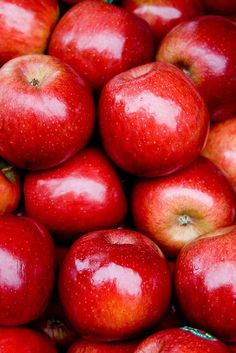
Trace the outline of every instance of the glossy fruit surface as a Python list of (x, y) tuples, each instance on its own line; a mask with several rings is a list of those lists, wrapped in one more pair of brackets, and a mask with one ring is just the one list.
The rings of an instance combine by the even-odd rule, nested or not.
[(151, 30), (146, 22), (118, 7), (99, 0), (87, 0), (79, 3), (71, 8), (62, 18), (57, 25), (53, 33), (50, 44), (49, 49), (50, 54), (59, 58), (72, 67), (78, 72), (83, 75), (93, 89), (100, 90), (105, 84), (109, 80), (117, 74), (137, 65), (143, 64), (152, 60), (154, 45), (153, 36)]
[(0, 67), (9, 60), (21, 55), (30, 54), (38, 54), (43, 53), (46, 48), (49, 36), (55, 24), (59, 14), (58, 4), (56, 0), (1, 0), (0, 9)]
[(226, 178), (216, 166), (206, 158), (200, 157), (189, 166), (178, 172), (162, 178), (143, 179), (137, 181), (134, 185), (132, 196), (132, 209), (134, 222), (137, 229), (157, 243), (165, 254), (169, 256), (176, 256), (182, 247), (190, 241), (202, 235), (221, 227), (232, 225), (235, 219), (236, 207), (234, 191)]
[(1, 194), (0, 201), (0, 214), (9, 213), (11, 213), (15, 211), (18, 205), (20, 197), (20, 179), (19, 172), (14, 168), (4, 161), (0, 159), (0, 196)]
[(82, 339), (80, 339), (72, 345), (73, 346), (69, 349), (68, 353), (86, 353), (84, 352), (93, 353), (133, 353), (137, 345), (137, 343), (130, 342), (108, 343), (101, 343), (86, 341)]
[(186, 20), (191, 19), (195, 17), (203, 14), (203, 10), (202, 5), (200, 0), (133, 0), (122, 0), (122, 7), (147, 21), (149, 24), (155, 35), (157, 42), (160, 42), (167, 33), (174, 27), (178, 24)]
[(206, 102), (210, 111), (212, 120), (220, 120), (231, 116), (236, 110), (236, 46), (231, 44), (234, 43), (236, 35), (236, 25), (224, 16), (203, 16), (191, 21), (183, 22), (170, 31), (162, 42), (157, 53), (157, 59), (158, 61), (171, 63), (179, 67), (190, 76), (193, 81)]
[(176, 288), (178, 299), (184, 314), (191, 324), (204, 329), (227, 341), (236, 341), (236, 301), (235, 303), (236, 290), (236, 226), (219, 229), (190, 243), (183, 248), (178, 258), (176, 266)]
[(169, 303), (171, 291), (171, 283), (169, 270), (166, 260), (158, 247), (150, 240), (141, 234), (130, 230), (117, 229), (113, 230), (98, 231), (86, 234), (77, 240), (70, 249), (63, 263), (59, 283), (60, 295), (66, 314), (73, 325), (82, 336), (93, 341), (106, 341), (119, 340), (133, 336), (153, 325), (160, 319), (167, 309)]
[(209, 119), (205, 104), (190, 80), (177, 68), (172, 65), (160, 63), (150, 63), (145, 65), (134, 68), (115, 77), (105, 86), (100, 97), (99, 108), (99, 118), (101, 137), (106, 151), (116, 164), (125, 170), (136, 175), (150, 177), (168, 174), (184, 167), (192, 162), (198, 155), (204, 146), (209, 126)]
[(67, 66), (61, 63), (58, 59), (44, 55), (27, 55), (10, 60), (0, 70), (0, 78), (1, 82), (0, 91), (0, 156), (21, 168), (30, 169), (45, 169), (59, 164), (74, 154), (86, 144), (91, 134), (94, 120), (94, 108), (93, 99), (89, 88), (85, 82)]
[(33, 220), (28, 218), (9, 215), (2, 215), (0, 218), (0, 281), (0, 325), (18, 325), (30, 322), (40, 316), (45, 309), (51, 295), (54, 280), (55, 268), (55, 258), (53, 242), (50, 236), (44, 228)]
[(0, 353), (14, 353), (18, 352), (23, 353), (56, 353), (57, 351), (53, 344), (46, 336), (27, 328), (14, 327), (12, 328), (6, 328), (0, 327)]
[(144, 340), (137, 348), (134, 353), (201, 353), (229, 353), (229, 349), (221, 342), (210, 334), (204, 332), (197, 329), (185, 326), (186, 327), (179, 328), (160, 331)]
[(204, 149), (202, 154), (209, 159), (220, 168), (230, 182), (236, 192), (236, 189), (236, 133), (236, 115), (231, 118), (224, 121), (219, 122), (211, 126), (210, 132), (208, 138), (206, 146)]
[(122, 221), (125, 215), (127, 208), (125, 196), (118, 176), (105, 155), (96, 148), (87, 148), (80, 152), (73, 158), (56, 168), (46, 171), (28, 174), (25, 179), (24, 191), (26, 208), (27, 214), (39, 221), (57, 236), (64, 240), (69, 239), (89, 231), (115, 227)]

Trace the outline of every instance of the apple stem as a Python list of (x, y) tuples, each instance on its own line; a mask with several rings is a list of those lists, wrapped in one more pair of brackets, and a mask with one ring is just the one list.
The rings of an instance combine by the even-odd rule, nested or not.
[(180, 224), (184, 226), (189, 225), (187, 224), (191, 223), (191, 219), (188, 215), (184, 214), (185, 215), (180, 215), (178, 218)]
[(39, 86), (39, 82), (40, 83), (38, 79), (33, 78), (30, 82), (31, 85), (35, 87)]

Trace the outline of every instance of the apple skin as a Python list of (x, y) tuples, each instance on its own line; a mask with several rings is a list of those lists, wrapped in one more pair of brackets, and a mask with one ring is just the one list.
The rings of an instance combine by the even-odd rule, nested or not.
[(182, 22), (203, 14), (203, 10), (201, 0), (134, 0), (122, 0), (121, 4), (124, 9), (135, 14), (148, 22), (155, 36), (157, 43), (159, 43), (168, 32), (174, 27), (178, 24)]
[(1, 0), (0, 19), (0, 66), (1, 66), (8, 61), (18, 56), (29, 54), (38, 54), (43, 53), (46, 48), (49, 37), (59, 15), (59, 8), (56, 0)]
[(43, 335), (28, 328), (18, 327), (6, 328), (8, 327), (0, 327), (0, 353), (17, 353), (15, 352), (26, 353), (57, 353), (57, 351), (51, 340), (46, 337), (48, 336)]
[(55, 273), (55, 249), (51, 238), (46, 229), (35, 221), (25, 217), (21, 217), (10, 215), (0, 215), (0, 269), (1, 273), (0, 282), (0, 325), (18, 325), (30, 322), (40, 316), (46, 308), (52, 293)]
[(137, 345), (137, 342), (129, 342), (105, 343), (86, 341), (87, 340), (80, 339), (74, 343), (68, 351), (68, 353), (86, 353), (84, 352), (93, 353), (133, 353)]
[(215, 164), (220, 168), (230, 182), (236, 192), (236, 136), (236, 114), (234, 116), (227, 120), (212, 124), (208, 138), (207, 143), (202, 153), (206, 157), (208, 158)]
[(132, 67), (143, 64), (152, 60), (154, 51), (154, 38), (151, 29), (145, 21), (117, 6), (98, 0), (87, 0), (79, 3), (71, 8), (62, 18), (57, 25), (52, 35), (49, 47), (49, 54), (59, 58), (85, 77), (87, 81), (93, 89), (99, 90), (114, 76)]
[(209, 127), (209, 116), (204, 102), (192, 83), (179, 69), (172, 65), (160, 63), (150, 63), (132, 69), (113, 78), (104, 88), (100, 96), (99, 109), (99, 119), (101, 138), (106, 151), (117, 165), (130, 173), (140, 176), (152, 177), (169, 174), (182, 168), (189, 164), (199, 155), (205, 144)]
[(25, 205), (27, 214), (41, 223), (59, 239), (66, 241), (77, 238), (79, 234), (95, 230), (112, 228), (120, 224), (125, 216), (127, 209), (127, 202), (118, 176), (110, 162), (102, 152), (96, 148), (88, 148), (81, 151), (75, 156), (63, 164), (53, 169), (26, 175), (24, 186)]
[(0, 91), (0, 155), (18, 167), (26, 169), (45, 169), (56, 165), (64, 161), (81, 149), (87, 142), (92, 132), (94, 121), (94, 103), (90, 89), (83, 79), (56, 58), (44, 55), (28, 55), (10, 60), (0, 70), (0, 78), (1, 82)]
[(171, 281), (168, 265), (160, 249), (149, 239), (143, 235), (132, 230), (114, 229), (88, 233), (77, 240), (70, 249), (63, 263), (59, 279), (59, 288), (61, 301), (68, 319), (83, 338), (94, 341), (111, 341), (131, 338), (154, 325), (164, 314), (168, 307), (171, 293)]
[(1, 194), (0, 201), (0, 214), (11, 213), (13, 213), (16, 209), (18, 205), (20, 197), (20, 186), (21, 188), (19, 172), (13, 167), (3, 160), (0, 160), (0, 196)]
[(203, 234), (211, 232), (220, 227), (228, 226), (233, 224), (235, 217), (236, 209), (235, 194), (231, 186), (226, 178), (221, 172), (218, 167), (206, 158), (200, 157), (189, 166), (182, 170), (168, 176), (162, 178), (142, 179), (138, 180), (134, 185), (132, 195), (131, 205), (135, 228), (156, 242), (166, 256), (176, 256), (185, 244)]
[(236, 4), (235, 0), (202, 0), (203, 5), (207, 13), (222, 15), (223, 16), (236, 14)]
[(235, 300), (236, 294), (236, 225), (219, 229), (187, 244), (181, 251), (176, 264), (176, 276), (175, 280), (177, 297), (183, 313), (192, 325), (199, 327), (212, 333), (223, 340), (232, 342), (236, 341), (236, 304)]
[(157, 61), (171, 63), (179, 67), (189, 75), (193, 81), (206, 102), (210, 111), (212, 120), (220, 120), (231, 116), (236, 110), (236, 48), (233, 44), (236, 36), (236, 24), (224, 17), (220, 16), (209, 15), (200, 17), (194, 20), (183, 22), (171, 30), (162, 41), (156, 56)]
[(191, 353), (230, 353), (229, 349), (221, 342), (217, 339), (211, 335), (202, 331), (192, 328), (185, 326), (184, 327), (178, 328), (169, 329), (158, 332), (150, 336), (140, 343), (134, 353)]

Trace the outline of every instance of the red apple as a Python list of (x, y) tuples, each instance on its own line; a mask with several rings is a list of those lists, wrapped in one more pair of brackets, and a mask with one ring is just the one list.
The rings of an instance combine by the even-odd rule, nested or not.
[(235, 0), (202, 0), (202, 2), (206, 11), (210, 13), (221, 15), (229, 15), (236, 14), (236, 4)]
[(228, 346), (230, 350), (230, 352), (236, 353), (236, 343), (234, 344), (229, 344)]
[(195, 17), (203, 14), (201, 0), (135, 0), (122, 0), (122, 7), (147, 21), (154, 33), (157, 42), (160, 42), (163, 38), (173, 27), (182, 22), (186, 20), (191, 19)]
[(106, 343), (101, 343), (86, 341), (82, 339), (80, 339), (73, 344), (69, 350), (68, 353), (86, 353), (84, 352), (93, 353), (133, 353), (137, 345), (137, 343), (136, 342), (132, 342)]
[(137, 181), (133, 188), (132, 201), (132, 209), (135, 227), (156, 242), (167, 256), (176, 256), (180, 250), (185, 244), (201, 235), (212, 231), (218, 228), (231, 225), (234, 221), (236, 209), (235, 196), (234, 192), (226, 178), (216, 166), (206, 158), (200, 157), (188, 167), (174, 174), (161, 178), (143, 179)]
[(79, 3), (71, 8), (62, 18), (57, 25), (54, 31), (50, 42), (49, 51), (50, 54), (59, 58), (68, 64), (85, 77), (90, 85), (93, 89), (100, 90), (105, 84), (109, 80), (117, 74), (135, 66), (151, 61), (153, 55), (154, 45), (153, 36), (151, 30), (146, 22), (136, 16), (125, 11), (125, 10), (99, 0), (87, 0)]
[(11, 213), (15, 211), (18, 205), (20, 197), (20, 179), (19, 174), (14, 167), (9, 165), (9, 164), (2, 160), (0, 160), (0, 196), (1, 194), (0, 201), (0, 214), (9, 213)]
[(177, 296), (183, 312), (191, 324), (202, 328), (216, 335), (226, 341), (236, 341), (236, 303), (235, 299), (236, 295), (236, 226), (232, 226), (219, 229), (188, 244), (183, 248), (178, 258), (176, 266), (176, 288)]
[(231, 118), (224, 121), (219, 122), (211, 126), (210, 132), (205, 149), (203, 150), (202, 154), (213, 162), (221, 169), (228, 179), (236, 192), (236, 128), (236, 115)]
[(183, 70), (193, 81), (205, 100), (212, 116), (212, 120), (217, 120), (229, 117), (236, 111), (236, 46), (234, 45), (236, 36), (236, 25), (228, 19), (220, 16), (203, 16), (194, 20), (181, 23), (168, 33), (162, 42), (157, 53), (156, 59), (159, 61), (174, 64)]
[(57, 20), (59, 13), (58, 5), (56, 0), (1, 0), (0, 9), (0, 66), (15, 57), (27, 54), (38, 54), (43, 53), (46, 48), (50, 34)]
[(0, 327), (0, 353), (14, 353), (18, 352), (23, 353), (56, 353), (57, 351), (53, 344), (51, 340), (49, 340), (46, 336), (27, 328), (14, 327), (12, 328), (6, 328)]
[(185, 327), (171, 329), (165, 330), (158, 332), (151, 336), (150, 336), (140, 343), (134, 353), (201, 353), (230, 353), (229, 349), (221, 342), (210, 334), (204, 332), (197, 329), (185, 326)]
[(116, 76), (105, 86), (100, 97), (99, 112), (101, 137), (105, 148), (110, 157), (123, 169), (136, 175), (150, 177), (168, 174), (184, 167), (192, 162), (200, 153), (205, 143), (209, 126), (209, 118), (204, 102), (189, 79), (177, 68), (172, 65), (159, 63), (151, 63), (135, 68)]
[(0, 218), (0, 316), (0, 325), (18, 325), (30, 322), (40, 316), (43, 312), (47, 305), (52, 292), (55, 270), (55, 258), (53, 242), (50, 236), (42, 226), (33, 220), (28, 218), (9, 215), (2, 215)]
[(74, 154), (86, 144), (92, 131), (94, 118), (94, 109), (92, 96), (89, 88), (85, 82), (67, 66), (61, 63), (58, 59), (44, 55), (27, 55), (12, 60), (5, 64), (0, 70), (0, 141), (0, 156), (21, 168), (30, 169), (42, 169), (54, 166), (62, 162)]
[(158, 322), (166, 311), (170, 300), (171, 290), (171, 282), (169, 270), (166, 260), (158, 247), (150, 240), (143, 235), (131, 230), (115, 229), (88, 233), (77, 240), (70, 249), (63, 263), (60, 275), (59, 284), (60, 296), (66, 314), (73, 325), (84, 338), (99, 341), (109, 341), (130, 338)]
[(50, 338), (59, 349), (63, 349), (63, 351), (71, 345), (77, 338), (78, 340), (78, 335), (74, 329), (72, 328), (70, 324), (66, 318), (63, 310), (61, 304), (55, 295), (52, 299), (43, 315), (37, 320), (33, 323), (33, 327), (49, 336)]
[(127, 206), (121, 183), (115, 171), (110, 163), (102, 152), (95, 148), (89, 148), (83, 150), (74, 157), (59, 167), (46, 171), (28, 174), (25, 179), (24, 191), (26, 210), (28, 215), (45, 225), (48, 230), (52, 231), (55, 235), (63, 240), (73, 239), (80, 234), (89, 231), (114, 227), (120, 224), (126, 214)]

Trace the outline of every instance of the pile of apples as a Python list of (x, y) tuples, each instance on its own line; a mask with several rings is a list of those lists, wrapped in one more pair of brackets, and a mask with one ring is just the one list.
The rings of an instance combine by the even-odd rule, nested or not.
[(236, 108), (236, 0), (122, 0), (113, 4), (99, 0), (8, 0), (0, 0), (0, 272), (0, 353), (207, 353), (236, 352)]

